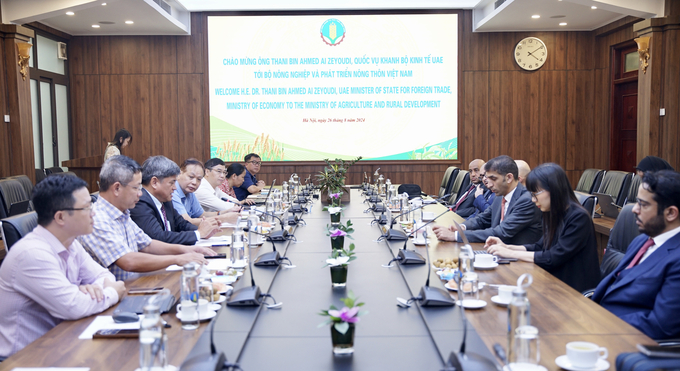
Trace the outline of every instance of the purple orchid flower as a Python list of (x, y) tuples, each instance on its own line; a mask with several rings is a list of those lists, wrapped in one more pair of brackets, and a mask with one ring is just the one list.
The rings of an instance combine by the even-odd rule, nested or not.
[(329, 236), (332, 237), (341, 237), (347, 235), (347, 233), (339, 229), (337, 229)]
[(357, 316), (360, 307), (349, 308), (344, 306), (340, 311), (336, 310), (329, 310), (327, 313), (333, 317), (340, 318), (342, 322), (355, 323), (361, 320)]
[(340, 198), (340, 194), (338, 193), (333, 193), (335, 194), (331, 194), (330, 197), (335, 199), (339, 199)]

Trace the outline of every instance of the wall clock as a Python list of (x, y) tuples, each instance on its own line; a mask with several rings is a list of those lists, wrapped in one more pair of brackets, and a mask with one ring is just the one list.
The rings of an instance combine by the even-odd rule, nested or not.
[(548, 52), (545, 43), (536, 37), (528, 37), (521, 40), (516, 46), (514, 52), (514, 58), (519, 67), (525, 70), (532, 71), (537, 70), (545, 64)]

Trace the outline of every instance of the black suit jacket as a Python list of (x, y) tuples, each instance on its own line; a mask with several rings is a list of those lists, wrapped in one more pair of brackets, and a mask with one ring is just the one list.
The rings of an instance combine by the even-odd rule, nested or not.
[(197, 227), (187, 221), (175, 211), (171, 201), (163, 203), (168, 221), (171, 226), (172, 231), (166, 231), (164, 225), (162, 216), (156, 207), (151, 197), (146, 189), (142, 189), (142, 195), (139, 201), (131, 211), (130, 215), (133, 221), (148, 235), (153, 239), (173, 244), (194, 245), (197, 241), (196, 233)]
[[(532, 201), (530, 192), (525, 187), (518, 183), (509, 205), (503, 222), (500, 221), (501, 215), (501, 205), (503, 197), (497, 195), (492, 205), (483, 212), (463, 223), (466, 227), (465, 234), (470, 242), (485, 242), (488, 237), (493, 236), (500, 238), (504, 243), (509, 244), (521, 245), (535, 243), (542, 237), (541, 212)], [(462, 242), (460, 235), (457, 242)]]
[(560, 226), (549, 247), (544, 246), (544, 236), (535, 244), (524, 245), (527, 251), (534, 251), (534, 263), (538, 265), (573, 288), (580, 292), (596, 287), (601, 277), (598, 261), (597, 245), (594, 228), (591, 216), (578, 204), (572, 203), (568, 209)]
[[(460, 197), (455, 203), (458, 203), (462, 197), (463, 199), (462, 201), (456, 210), (455, 213), (464, 218), (466, 218), (473, 214), (477, 210), (474, 206), (475, 194), (476, 189), (474, 189), (468, 193), (467, 194), (469, 188), (461, 191)], [(472, 186), (475, 184), (469, 184)]]

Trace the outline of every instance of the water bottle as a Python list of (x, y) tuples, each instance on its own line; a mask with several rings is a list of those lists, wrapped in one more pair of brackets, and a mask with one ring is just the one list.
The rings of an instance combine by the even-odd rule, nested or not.
[(183, 270), (181, 278), (181, 315), (182, 328), (185, 330), (193, 330), (197, 329), (199, 325), (198, 302), (199, 295), (198, 272), (198, 267), (196, 263), (191, 262), (183, 266)]
[(167, 336), (165, 333), (160, 314), (160, 309), (159, 305), (152, 302), (143, 307), (144, 318), (140, 322), (139, 340), (140, 346), (140, 371), (150, 371), (153, 369), (159, 370), (164, 370), (167, 365), (166, 351), (165, 347), (167, 343)]
[(259, 219), (254, 209), (250, 209), (247, 221), (247, 225), (249, 229), (248, 232), (248, 244), (249, 248), (256, 248), (258, 240), (259, 240), (259, 236), (256, 232), (259, 224)]
[(267, 221), (273, 225), (274, 225), (275, 221), (274, 217), (272, 216), (276, 213), (274, 201), (270, 196), (266, 201), (265, 205), (266, 219)]
[(237, 261), (244, 259), (244, 233), (242, 229), (236, 227), (232, 234), (231, 257), (231, 263), (233, 264)]
[(508, 306), (508, 331), (507, 335), (508, 345), (507, 359), (515, 359), (514, 355), (515, 337), (516, 329), (522, 326), (527, 326), (531, 325), (530, 314), (530, 303), (527, 297), (526, 289), (530, 286), (533, 281), (533, 277), (528, 272), (520, 276), (517, 281), (517, 286), (513, 292), (512, 299)]

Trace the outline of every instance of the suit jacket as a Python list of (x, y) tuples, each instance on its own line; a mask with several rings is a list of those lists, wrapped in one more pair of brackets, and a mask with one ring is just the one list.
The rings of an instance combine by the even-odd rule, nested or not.
[[(501, 215), (501, 204), (503, 197), (497, 196), (491, 206), (474, 218), (470, 219), (463, 223), (466, 227), (465, 234), (470, 242), (485, 242), (488, 237), (493, 236), (500, 238), (504, 243), (520, 245), (535, 243), (541, 238), (542, 230), (541, 220), (542, 214), (532, 201), (530, 192), (519, 183), (512, 197), (503, 222), (500, 221)], [(460, 235), (457, 242), (462, 242)]]
[(592, 299), (620, 318), (638, 329), (650, 337), (658, 340), (679, 337), (680, 333), (680, 271), (680, 232), (659, 247), (641, 263), (630, 269), (625, 269), (639, 250), (649, 237), (643, 233), (632, 241), (624, 257), (615, 270), (602, 280), (593, 294)]
[(526, 251), (534, 251), (534, 263), (538, 265), (579, 292), (585, 291), (593, 288), (600, 282), (601, 276), (598, 261), (597, 245), (594, 228), (591, 216), (578, 203), (571, 203), (558, 230), (549, 248), (544, 245), (544, 236), (535, 244), (525, 245)]
[[(461, 191), (460, 197), (464, 199), (462, 201), (455, 212), (461, 217), (466, 218), (473, 214), (476, 210), (474, 206), (475, 194), (475, 188), (470, 192), (466, 194), (468, 190), (466, 189)], [(460, 199), (455, 202), (458, 203)], [(473, 184), (470, 185), (473, 186)]]
[(197, 241), (197, 237), (194, 231), (198, 228), (187, 221), (175, 211), (171, 201), (163, 203), (166, 211), (166, 215), (172, 230), (166, 231), (164, 225), (162, 216), (156, 207), (153, 200), (146, 189), (142, 189), (142, 195), (139, 201), (134, 208), (130, 210), (131, 219), (148, 235), (153, 239), (159, 240), (168, 243), (175, 244), (194, 245)]
[(471, 219), (483, 212), (492, 205), (495, 198), (495, 194), (490, 190), (486, 186), (482, 185), (483, 190), (484, 190), (483, 194), (475, 198), (473, 204), (475, 211), (467, 219)]

